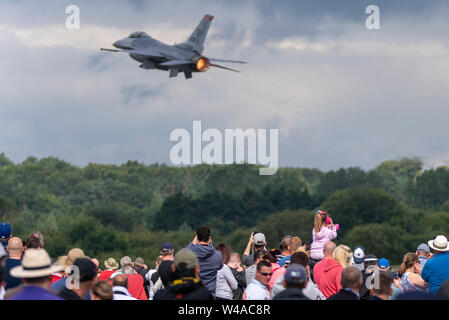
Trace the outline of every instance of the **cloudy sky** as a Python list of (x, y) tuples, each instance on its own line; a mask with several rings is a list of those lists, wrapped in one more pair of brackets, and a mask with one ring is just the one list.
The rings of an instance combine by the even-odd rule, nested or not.
[[(421, 156), (429, 167), (449, 163), (449, 21), (449, 2), (403, 0), (375, 1), (318, 1), (268, 0), (246, 1), (223, 0), (153, 1), (137, 0), (121, 1), (1, 0), (0, 6), (0, 151), (17, 163), (31, 156), (40, 157), (55, 156), (82, 167), (90, 162), (119, 164), (131, 159), (149, 164), (157, 162), (170, 164), (170, 150), (174, 144), (168, 140), (173, 129), (182, 128), (192, 131), (192, 120), (201, 120), (203, 128), (279, 129), (279, 166), (315, 167), (325, 170), (354, 166), (370, 169), (383, 161), (404, 156)], [(249, 61), (248, 65), (237, 65), (240, 74), (214, 68), (187, 81), (181, 76), (169, 80), (167, 72), (143, 70), (126, 55), (99, 51), (99, 47), (110, 47), (113, 42), (136, 30), (142, 30), (168, 44), (185, 41), (205, 13), (215, 15), (203, 53), (207, 56)], [(80, 30), (69, 30), (65, 27), (66, 7), (74, 3), (80, 7)], [(367, 30), (365, 7), (374, 3), (380, 7), (380, 30)]]

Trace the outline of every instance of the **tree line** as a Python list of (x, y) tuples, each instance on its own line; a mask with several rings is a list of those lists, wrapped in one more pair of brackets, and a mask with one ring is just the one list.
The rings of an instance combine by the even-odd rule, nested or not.
[(445, 167), (423, 170), (423, 162), (418, 158), (404, 158), (386, 161), (368, 171), (357, 167), (343, 168), (325, 172), (315, 168), (280, 168), (275, 176), (259, 176), (259, 166), (246, 164), (220, 165), (199, 165), (188, 167), (173, 167), (162, 164), (145, 165), (134, 160), (120, 165), (90, 164), (82, 168), (53, 157), (38, 159), (31, 157), (16, 165), (2, 153), (0, 157), (0, 220), (11, 222), (15, 234), (25, 238), (31, 231), (38, 230), (44, 234), (48, 251), (54, 257), (65, 254), (71, 247), (80, 246), (89, 255), (105, 259), (110, 256), (118, 258), (124, 255), (142, 256), (150, 262), (156, 258), (161, 241), (170, 241), (180, 248), (190, 242), (194, 231), (200, 224), (208, 224), (213, 231), (214, 243), (227, 242), (235, 251), (243, 252), (250, 233), (256, 229), (265, 233), (271, 246), (276, 247), (284, 234), (299, 235), (307, 245), (311, 242), (314, 209), (326, 210), (341, 227), (337, 241), (352, 246), (361, 245), (373, 253), (386, 257), (398, 264), (405, 252), (415, 250), (418, 243), (432, 239), (438, 233), (446, 234), (449, 226), (449, 168)]

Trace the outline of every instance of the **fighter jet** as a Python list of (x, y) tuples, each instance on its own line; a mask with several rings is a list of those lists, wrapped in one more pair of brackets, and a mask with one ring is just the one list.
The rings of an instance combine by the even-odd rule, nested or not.
[(186, 42), (173, 45), (168, 45), (153, 38), (143, 31), (137, 31), (132, 33), (127, 37), (113, 43), (113, 46), (120, 50), (114, 49), (101, 48), (101, 50), (116, 52), (128, 53), (131, 58), (141, 63), (139, 67), (143, 69), (156, 69), (169, 71), (169, 78), (176, 77), (179, 72), (183, 72), (186, 79), (192, 78), (192, 72), (205, 72), (211, 67), (216, 67), (236, 72), (240, 71), (223, 66), (214, 63), (214, 62), (237, 63), (247, 63), (243, 61), (228, 60), (205, 57), (202, 53), (204, 49), (204, 43), (211, 23), (214, 17), (210, 15), (206, 14)]

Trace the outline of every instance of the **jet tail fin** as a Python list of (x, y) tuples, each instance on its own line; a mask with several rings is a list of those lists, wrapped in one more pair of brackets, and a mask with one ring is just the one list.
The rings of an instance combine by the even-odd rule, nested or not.
[(214, 17), (210, 15), (206, 14), (200, 22), (197, 27), (190, 36), (187, 41), (174, 46), (178, 47), (193, 50), (201, 54), (204, 49), (204, 43), (212, 21)]

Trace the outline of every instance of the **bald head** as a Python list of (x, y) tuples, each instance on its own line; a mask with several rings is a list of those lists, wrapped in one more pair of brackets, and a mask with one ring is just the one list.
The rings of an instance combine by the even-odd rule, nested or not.
[(336, 247), (336, 245), (335, 243), (330, 241), (330, 242), (325, 243), (324, 247), (323, 248), (323, 253), (325, 258), (332, 258), (333, 253)]
[(128, 279), (126, 275), (124, 274), (117, 274), (113, 279), (113, 286), (121, 286), (127, 288), (128, 288)]
[(10, 258), (21, 258), (21, 255), (23, 251), (23, 243), (21, 239), (17, 237), (13, 237), (9, 239), (7, 247), (7, 250), (9, 253)]

